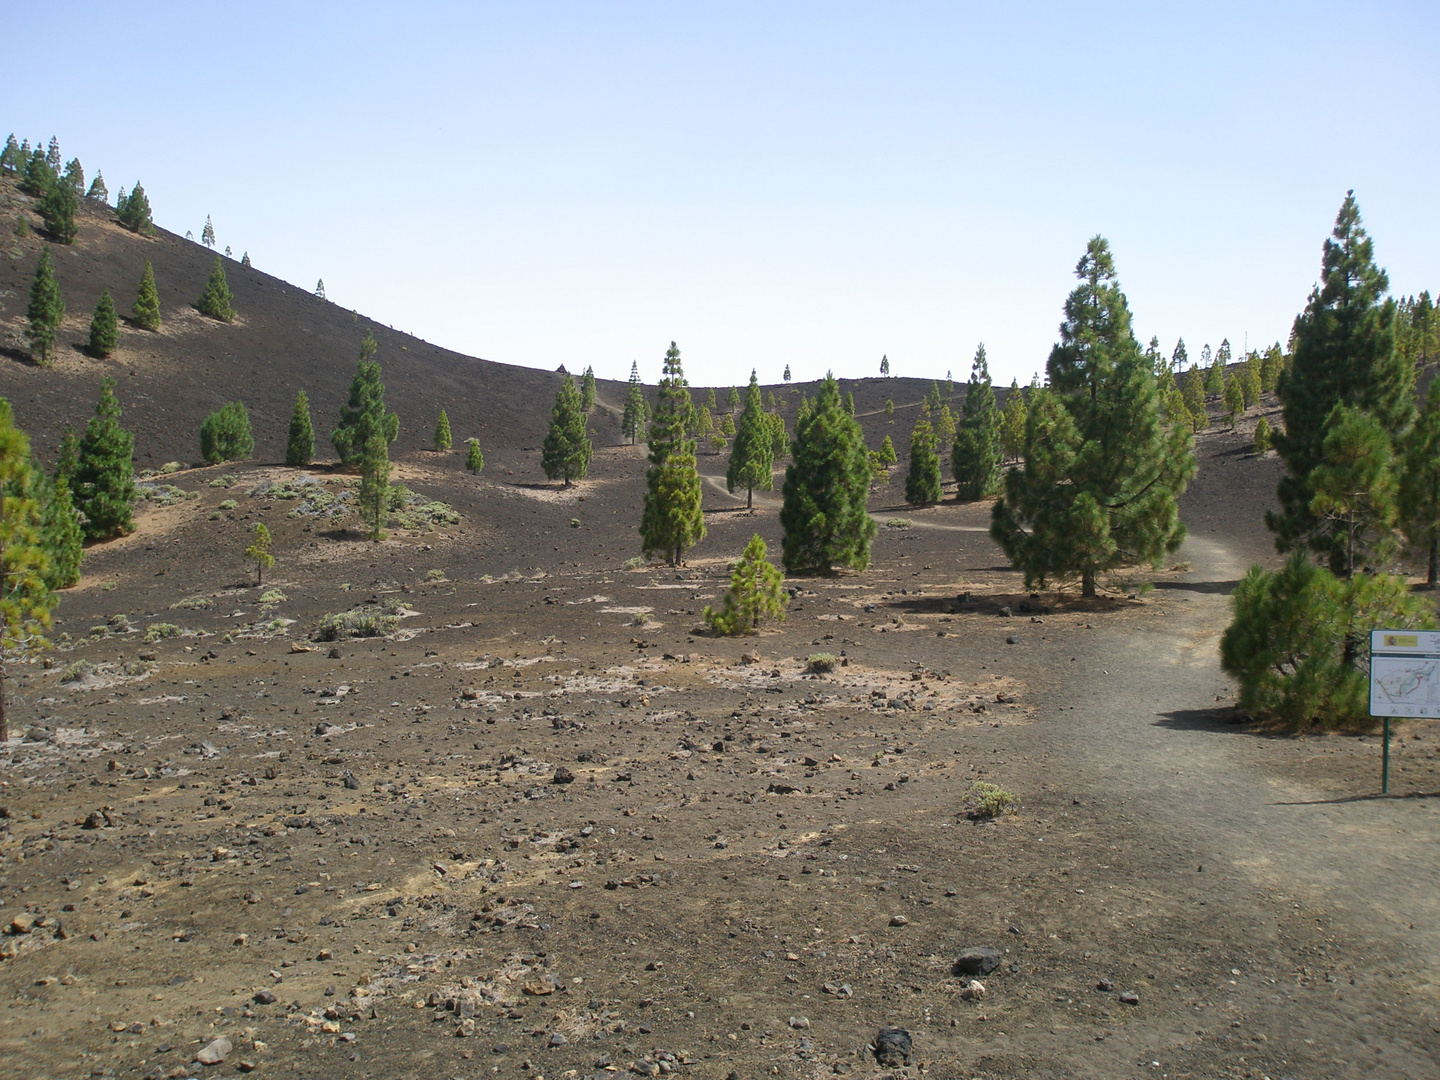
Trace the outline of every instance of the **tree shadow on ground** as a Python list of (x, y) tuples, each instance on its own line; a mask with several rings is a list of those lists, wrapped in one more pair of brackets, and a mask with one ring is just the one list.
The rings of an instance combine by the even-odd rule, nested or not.
[(1260, 723), (1233, 706), (1216, 705), (1212, 707), (1178, 710), (1157, 714), (1156, 725), (1179, 731), (1205, 731), (1246, 734), (1275, 739), (1293, 737), (1291, 732)]
[(1019, 622), (1025, 622), (1028, 617), (1061, 614), (1102, 614), (1135, 607), (1135, 603), (1122, 597), (1102, 596), (1088, 598), (1066, 593), (1044, 594), (1037, 600), (1028, 593), (978, 593), (959, 592), (940, 596), (908, 596), (874, 601), (876, 609), (896, 610), (908, 614), (988, 614), (1006, 618), (1006, 611)]
[(40, 367), (28, 350), (0, 345), (0, 355), (29, 367)]
[(1226, 581), (1201, 581), (1193, 582), (1171, 581), (1158, 581), (1153, 583), (1155, 590), (1178, 591), (1188, 591), (1213, 595), (1230, 595), (1239, 584), (1239, 579)]

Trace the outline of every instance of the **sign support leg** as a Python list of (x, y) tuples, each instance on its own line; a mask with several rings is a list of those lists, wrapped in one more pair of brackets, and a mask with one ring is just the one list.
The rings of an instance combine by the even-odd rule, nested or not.
[(1390, 717), (1385, 717), (1384, 722), (1382, 761), (1382, 794), (1388, 794), (1389, 769), (1390, 757)]

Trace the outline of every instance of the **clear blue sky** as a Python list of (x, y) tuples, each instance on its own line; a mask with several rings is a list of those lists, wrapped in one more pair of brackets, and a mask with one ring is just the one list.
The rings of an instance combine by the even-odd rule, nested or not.
[(323, 277), (332, 300), (431, 341), (497, 361), (626, 377), (633, 358), (652, 382), (673, 338), (696, 385), (777, 380), (787, 361), (797, 377), (875, 375), (883, 352), (896, 374), (963, 379), (982, 340), (998, 382), (1042, 369), (1088, 236), (1109, 238), (1141, 338), (1241, 346), (1283, 339), (1317, 275), (1321, 245), (1347, 188), (1353, 187), (1395, 292), (1440, 288), (1439, 4), (1429, 3), (655, 3), (48, 3), (8, 7), (3, 134), (49, 139), (117, 189), (142, 179), (162, 227), (198, 235), (209, 212), (221, 246), (306, 289)]

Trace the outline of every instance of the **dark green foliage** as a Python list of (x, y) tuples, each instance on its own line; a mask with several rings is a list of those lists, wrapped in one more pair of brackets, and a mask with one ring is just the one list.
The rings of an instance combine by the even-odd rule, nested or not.
[(1417, 420), (1406, 435), (1402, 445), (1403, 469), (1400, 482), (1399, 503), (1404, 531), (1411, 551), (1424, 553), (1427, 563), (1427, 584), (1433, 588), (1440, 582), (1440, 378), (1431, 382)]
[(24, 166), (21, 183), (22, 191), (33, 197), (40, 198), (46, 195), (57, 179), (56, 175), (46, 162), (44, 153), (37, 148), (30, 156)]
[(399, 423), (397, 414), (386, 412), (380, 364), (372, 359), (378, 347), (368, 329), (361, 345), (356, 374), (352, 380), (347, 403), (341, 410), (339, 426), (332, 432), (331, 439), (343, 465), (352, 466), (358, 464), (371, 437), (378, 432), (388, 446), (397, 437)]
[(1023, 450), (1027, 411), (1025, 398), (1018, 386), (1018, 381), (1013, 379), (1001, 417), (1001, 435), (1002, 451), (1006, 459), (1013, 459), (1019, 457)]
[(1223, 394), (1226, 377), (1226, 366), (1221, 357), (1222, 353), (1228, 354), (1228, 339), (1222, 345), (1221, 350), (1216, 352), (1212, 357), (1208, 344), (1202, 349), (1202, 362), (1206, 365), (1204, 376), (1204, 386), (1206, 394), (1210, 396), (1219, 397)]
[(898, 456), (894, 446), (890, 434), (885, 434), (880, 448), (877, 452), (879, 462), (885, 466), (892, 466), (896, 464), (898, 460)]
[(388, 455), (388, 442), (383, 431), (374, 429), (362, 447), (359, 464), (360, 470), (360, 483), (357, 495), (357, 506), (361, 519), (369, 528), (369, 535), (372, 540), (378, 541), (384, 538), (384, 528), (390, 504), (390, 488), (389, 479), (391, 467)]
[(117, 216), (120, 222), (133, 231), (146, 235), (154, 235), (154, 229), (151, 206), (142, 185), (137, 181), (129, 195), (125, 196), (122, 188), (122, 196), (117, 202)]
[(1286, 366), (1285, 358), (1278, 343), (1273, 345), (1263, 354), (1261, 362), (1261, 385), (1262, 393), (1274, 393), (1277, 389), (1279, 379)]
[(1312, 291), (1304, 311), (1295, 320), (1293, 353), (1289, 369), (1280, 376), (1277, 390), (1283, 409), (1283, 431), (1275, 434), (1275, 446), (1288, 470), (1276, 489), (1281, 509), (1267, 513), (1266, 523), (1276, 535), (1277, 550), (1286, 551), (1302, 545), (1329, 558), (1337, 550), (1336, 524), (1322, 520), (1311, 507), (1315, 493), (1310, 477), (1322, 460), (1327, 421), (1336, 405), (1352, 406), (1371, 413), (1389, 438), (1395, 440), (1413, 417), (1413, 368), (1394, 346), (1394, 303), (1383, 298), (1388, 288), (1388, 276), (1374, 263), (1373, 244), (1362, 226), (1358, 207), (1350, 191), (1341, 207), (1331, 237), (1325, 241), (1320, 282)]
[(633, 445), (638, 439), (639, 435), (645, 432), (649, 417), (649, 406), (644, 394), (638, 370), (638, 363), (632, 361), (632, 369), (630, 374), (625, 407), (622, 419), (622, 434), (629, 439)]
[(47, 587), (53, 590), (68, 588), (80, 582), (84, 536), (68, 483), (63, 478), (51, 480), (40, 475), (37, 479), (37, 491), (43, 492), (44, 508), (42, 523), (43, 544), (49, 557), (44, 579)]
[(588, 365), (582, 374), (579, 388), (581, 397), (582, 409), (587, 413), (591, 412), (595, 406), (597, 394), (595, 377), (592, 366)]
[(1259, 404), (1263, 387), (1262, 361), (1259, 354), (1252, 350), (1247, 355), (1236, 378), (1243, 391), (1245, 409)]
[(727, 635), (753, 634), (758, 630), (761, 620), (769, 617), (783, 622), (788, 597), (782, 589), (783, 578), (779, 570), (768, 561), (766, 544), (758, 533), (753, 535), (741, 558), (734, 568), (729, 588), (723, 597), (721, 610), (717, 611), (707, 604), (703, 612), (704, 621), (718, 634)]
[(72, 490), (75, 504), (83, 517), (83, 526), (87, 539), (104, 539), (133, 532), (132, 502), (134, 497), (133, 466), (133, 436), (120, 425), (121, 409), (115, 394), (115, 381), (107, 377), (102, 383), (100, 399), (79, 446)]
[(61, 155), (58, 138), (52, 135), (45, 156), (45, 162), (51, 173), (58, 177), (61, 167)]
[(256, 588), (260, 587), (263, 582), (263, 572), (274, 565), (275, 559), (271, 552), (272, 538), (266, 525), (262, 522), (256, 522), (253, 531), (252, 540), (244, 552), (245, 558), (255, 561), (257, 569)]
[(1272, 715), (1297, 730), (1316, 724), (1328, 728), (1343, 724), (1368, 724), (1368, 632), (1374, 627), (1435, 628), (1434, 612), (1426, 602), (1410, 593), (1403, 577), (1363, 574), (1346, 581), (1313, 564), (1302, 550), (1296, 550), (1281, 571), (1271, 573), (1253, 565), (1231, 597), (1233, 620), (1221, 639), (1221, 667), (1240, 682), (1239, 706), (1254, 713)]
[(963, 501), (979, 500), (995, 494), (999, 487), (1004, 446), (1002, 417), (997, 407), (984, 347), (982, 343), (977, 349), (968, 383), (958, 432), (955, 439), (952, 463), (958, 486), (958, 498)]
[(68, 487), (72, 487), (79, 460), (79, 439), (72, 427), (67, 426), (58, 451), (54, 479), (57, 484), (62, 482)]
[(108, 357), (118, 345), (118, 318), (113, 301), (108, 290), (103, 291), (93, 314), (89, 330), (89, 350), (92, 355), (101, 358)]
[(446, 410), (442, 408), (437, 418), (434, 439), (435, 449), (441, 452), (448, 451), (452, 446), (452, 435)]
[(753, 505), (753, 492), (756, 488), (767, 491), (773, 489), (773, 442), (771, 425), (763, 408), (762, 396), (756, 374), (753, 369), (746, 392), (744, 408), (737, 426), (726, 475), (727, 489), (733, 494), (738, 486), (747, 489), (747, 509)]
[(473, 437), (466, 440), (467, 452), (465, 466), (471, 473), (477, 475), (483, 470), (484, 460), (478, 439)]
[(1245, 406), (1244, 392), (1241, 379), (1237, 377), (1232, 377), (1227, 381), (1222, 394), (1222, 401), (1228, 425), (1231, 429), (1235, 426), (1236, 418), (1243, 413)]
[(136, 326), (149, 331), (158, 331), (161, 323), (159, 298), (151, 262), (147, 259), (132, 311), (131, 320)]
[(771, 439), (771, 452), (772, 466), (784, 456), (788, 449), (789, 439), (784, 418), (777, 412), (766, 412), (766, 423)]
[(33, 355), (40, 366), (49, 367), (52, 361), (57, 331), (64, 317), (65, 306), (53, 269), (49, 246), (42, 249), (33, 279), (27, 310), (28, 337)]
[(1188, 411), (1191, 424), (1195, 431), (1202, 431), (1208, 427), (1209, 421), (1205, 400), (1204, 377), (1202, 370), (1198, 367), (1193, 367), (1185, 374), (1182, 385), (1182, 400)]
[(1125, 563), (1152, 563), (1178, 548), (1186, 533), (1178, 517), (1177, 500), (1196, 470), (1189, 427), (1181, 424), (1166, 431), (1161, 422), (1152, 365), (1133, 336), (1127, 303), (1118, 283), (1107, 242), (1093, 237), (1075, 271), (1081, 283), (1067, 299), (1060, 337), (1047, 362), (1050, 389), (1032, 391), (1028, 406), (1023, 468), (1006, 473), (1004, 493), (993, 509), (991, 533), (1015, 566), (1023, 570), (1028, 587), (1079, 577), (1084, 595), (1095, 595), (1097, 574)]
[(40, 202), (40, 211), (45, 221), (47, 230), (57, 242), (67, 245), (72, 244), (78, 232), (75, 215), (78, 203), (78, 199), (72, 187), (66, 182), (58, 181), (53, 183)]
[(570, 375), (565, 374), (553, 406), (551, 424), (542, 446), (542, 467), (549, 480), (561, 479), (565, 487), (570, 487), (575, 479), (584, 479), (594, 450), (587, 432), (587, 422), (581, 395)]
[(12, 132), (8, 137), (0, 154), (0, 170), (9, 173), (16, 173), (23, 164), (20, 148)]
[(1385, 561), (1393, 554), (1397, 513), (1393, 456), (1390, 440), (1374, 417), (1364, 411), (1337, 405), (1327, 421), (1321, 461), (1311, 473), (1310, 486), (1314, 493), (1310, 509), (1319, 519), (1330, 524), (1326, 532), (1335, 539), (1328, 553), (1332, 571), (1349, 580), (1362, 563)]
[(217, 256), (214, 261), (211, 273), (205, 288), (196, 304), (197, 309), (203, 314), (221, 321), (233, 322), (236, 316), (232, 303), (232, 295), (225, 275), (222, 258)]
[(201, 457), (208, 466), (225, 461), (247, 459), (253, 454), (254, 442), (247, 410), (242, 402), (236, 401), (228, 404), (206, 417), (200, 428)]
[(216, 239), (212, 221), (210, 215), (207, 214), (207, 218), (204, 227), (202, 228), (201, 241), (203, 245), (210, 248), (214, 248), (216, 243)]
[(655, 409), (649, 432), (649, 463), (640, 528), (643, 554), (647, 558), (658, 556), (666, 558), (671, 565), (678, 565), (685, 551), (705, 537), (700, 478), (696, 462), (696, 443), (686, 433), (694, 410), (683, 372), (680, 352), (673, 340), (665, 356)]
[(783, 381), (788, 384), (791, 380), (791, 372), (790, 367), (787, 362), (783, 374)]
[[(248, 254), (248, 250), (242, 254), (241, 265), (243, 267), (248, 268), (252, 267), (252, 263)], [(228, 255), (228, 248), (227, 253)]]
[(289, 425), (285, 462), (287, 466), (302, 467), (310, 464), (314, 454), (314, 433), (307, 392), (302, 389), (297, 393)]
[(880, 363), (880, 374), (883, 376), (888, 376), (890, 372), (890, 363), (888, 360), (888, 355), (882, 355), (882, 359)]
[[(726, 403), (726, 407), (733, 411), (741, 406), (741, 395), (737, 387), (731, 387), (727, 394)], [(754, 376), (754, 372), (752, 368), (752, 379)]]
[[(326, 293), (323, 279), (318, 279), (315, 291), (315, 296), (322, 300), (326, 300)], [(246, 258), (248, 259), (248, 251)], [(245, 264), (248, 265), (248, 260)]]
[(791, 463), (786, 469), (780, 522), (783, 532), (782, 561), (787, 573), (830, 573), (836, 566), (862, 570), (868, 565), (876, 524), (865, 509), (872, 472), (860, 427), (844, 410), (835, 378), (827, 373), (812, 404), (797, 415)]
[(86, 197), (102, 204), (107, 204), (109, 195), (108, 188), (104, 180), (102, 172), (98, 171), (89, 188)]
[(1440, 317), (1428, 291), (1422, 291), (1418, 297), (1408, 297), (1398, 302), (1396, 316), (1396, 338), (1397, 348), (1405, 359), (1418, 371), (1423, 370), (1440, 355)]
[(84, 197), (86, 191), (84, 171), (77, 157), (68, 162), (60, 181), (73, 193), (77, 200)]
[(41, 491), (43, 476), (31, 460), (29, 439), (15, 425), (10, 403), (0, 398), (0, 742), (8, 738), (5, 704), (6, 661), (46, 645), (41, 633), (50, 625), (50, 613), (56, 602), (47, 581), (51, 560), (46, 544)]
[(935, 436), (931, 423), (922, 417), (916, 424), (912, 432), (910, 448), (910, 462), (906, 480), (905, 498), (911, 505), (924, 506), (939, 502), (942, 496), (940, 459), (937, 452)]

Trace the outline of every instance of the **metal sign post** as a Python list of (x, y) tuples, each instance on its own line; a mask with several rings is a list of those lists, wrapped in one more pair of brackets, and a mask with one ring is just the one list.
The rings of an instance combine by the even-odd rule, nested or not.
[(1370, 683), (1370, 715), (1384, 719), (1382, 762), (1382, 794), (1388, 794), (1390, 746), (1390, 718), (1395, 717), (1440, 717), (1440, 632), (1415, 630), (1382, 629), (1371, 632)]

